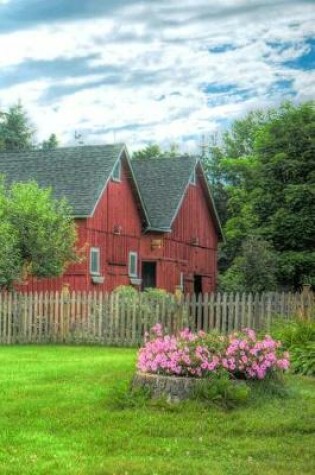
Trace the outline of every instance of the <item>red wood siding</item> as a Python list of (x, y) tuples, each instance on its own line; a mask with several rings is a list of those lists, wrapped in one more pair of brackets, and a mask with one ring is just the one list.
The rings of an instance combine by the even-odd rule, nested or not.
[[(33, 279), (18, 288), (27, 291), (61, 290), (65, 285), (71, 290), (83, 291), (100, 290), (111, 291), (119, 285), (130, 285), (130, 279), (128, 275), (128, 255), (131, 251), (139, 253), (139, 274), (141, 278), (141, 261), (156, 261), (157, 286), (173, 293), (180, 282), (180, 276), (183, 272), (185, 292), (194, 292), (194, 275), (201, 276), (202, 291), (206, 292), (214, 290), (217, 270), (216, 257), (218, 238), (213, 219), (210, 212), (202, 182), (200, 178), (195, 185), (189, 185), (173, 224), (173, 231), (168, 234), (142, 234), (142, 215), (136, 195), (134, 191), (128, 167), (123, 160), (121, 182), (109, 181), (96, 207), (93, 217), (76, 221), (78, 229), (78, 247), (83, 257), (82, 261), (69, 267), (62, 278), (54, 279), (45, 279), (40, 281)], [(94, 284), (89, 273), (89, 254), (91, 246), (100, 248), (101, 266), (101, 274), (105, 279), (103, 284)]]
[[(128, 274), (128, 253), (132, 251), (139, 252), (142, 227), (141, 223), (142, 219), (137, 200), (131, 185), (130, 172), (127, 166), (123, 160), (120, 182), (109, 181), (97, 205), (95, 212), (91, 218), (76, 220), (78, 233), (78, 241), (77, 248), (82, 251), (83, 258), (82, 262), (70, 265), (62, 278), (37, 280), (32, 278), (25, 284), (17, 287), (22, 290), (31, 291), (61, 290), (65, 284), (72, 290), (84, 291), (95, 290), (105, 290), (110, 291), (119, 285), (127, 285), (131, 283)], [(94, 284), (89, 273), (89, 254), (91, 246), (100, 248), (101, 268), (101, 275), (105, 277), (104, 284)]]
[(143, 260), (154, 260), (158, 261), (157, 278), (157, 286), (164, 288), (173, 293), (180, 282), (180, 274), (183, 273), (184, 281), (184, 292), (194, 292), (194, 275), (202, 275), (202, 292), (209, 292), (215, 289), (215, 285), (217, 269), (217, 252), (218, 236), (215, 227), (214, 220), (210, 213), (201, 179), (197, 179), (196, 185), (189, 185), (173, 224), (173, 232), (163, 235), (161, 248), (152, 250), (152, 241), (160, 238), (160, 236), (152, 234), (144, 236), (141, 243), (141, 256)]

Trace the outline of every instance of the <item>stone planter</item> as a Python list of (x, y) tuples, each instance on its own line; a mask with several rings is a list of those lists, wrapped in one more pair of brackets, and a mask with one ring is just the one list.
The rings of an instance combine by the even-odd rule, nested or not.
[(187, 399), (189, 399), (200, 380), (199, 378), (168, 376), (138, 372), (134, 375), (132, 386), (135, 388), (143, 387), (149, 389), (153, 398), (165, 397), (169, 400), (176, 401)]

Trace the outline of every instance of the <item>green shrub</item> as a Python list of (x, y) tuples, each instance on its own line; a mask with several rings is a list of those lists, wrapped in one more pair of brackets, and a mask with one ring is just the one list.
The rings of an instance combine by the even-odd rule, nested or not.
[(315, 376), (315, 342), (313, 341), (308, 343), (307, 343), (300, 347), (293, 347), (291, 351), (291, 355), (292, 367), (293, 372), (309, 376)]
[(281, 341), (283, 346), (289, 351), (292, 371), (300, 374), (314, 376), (315, 374), (315, 322), (301, 319), (296, 319), (292, 321), (286, 322), (278, 320), (273, 326), (271, 332), (273, 337)]
[(310, 342), (315, 342), (315, 322), (306, 320), (297, 319), (290, 321), (285, 321), (278, 319), (273, 325), (271, 329), (271, 335), (275, 338), (281, 341), (283, 346), (287, 349), (290, 349), (294, 347), (300, 347)]
[(134, 297), (138, 295), (138, 291), (133, 287), (128, 285), (120, 285), (114, 289), (114, 293), (118, 294), (123, 297), (129, 298), (130, 297)]
[(172, 295), (165, 290), (160, 288), (146, 288), (145, 291), (144, 291), (147, 296), (150, 297), (158, 299), (162, 299), (166, 297)]
[(249, 399), (250, 391), (250, 387), (245, 382), (235, 381), (231, 380), (227, 372), (222, 371), (218, 374), (213, 374), (210, 378), (200, 379), (193, 393), (192, 399), (199, 401), (206, 404), (214, 404), (226, 409), (230, 409), (243, 404)]
[(267, 374), (265, 378), (261, 380), (248, 380), (247, 383), (251, 389), (251, 400), (259, 404), (266, 399), (272, 398), (274, 397), (279, 398), (283, 398), (287, 397), (289, 393), (289, 389), (286, 385), (285, 380), (283, 373), (276, 371)]

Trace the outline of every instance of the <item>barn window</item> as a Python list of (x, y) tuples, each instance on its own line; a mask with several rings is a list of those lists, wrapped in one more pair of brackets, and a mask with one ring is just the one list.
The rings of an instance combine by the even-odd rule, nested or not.
[(138, 275), (138, 256), (137, 252), (130, 252), (129, 254), (128, 269), (128, 273), (130, 277), (137, 277)]
[(112, 180), (117, 182), (121, 181), (121, 166), (120, 159), (115, 165), (112, 174)]
[(100, 249), (95, 247), (94, 247), (90, 249), (90, 273), (93, 274), (100, 274)]

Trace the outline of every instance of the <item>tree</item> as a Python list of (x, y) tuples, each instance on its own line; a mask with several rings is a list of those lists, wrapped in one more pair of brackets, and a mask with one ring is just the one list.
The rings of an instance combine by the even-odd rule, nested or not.
[(58, 148), (59, 144), (59, 142), (57, 137), (55, 134), (51, 134), (47, 141), (46, 140), (42, 142), (42, 149), (45, 150), (52, 150)]
[(150, 144), (152, 145), (148, 145), (144, 148), (134, 152), (131, 158), (138, 159), (157, 158), (163, 156), (163, 152), (159, 146), (160, 145), (154, 144)]
[(34, 133), (35, 132), (23, 107), (21, 102), (19, 100), (16, 104), (11, 106), (7, 112), (0, 112), (0, 150), (11, 151), (31, 149), (33, 146), (32, 141)]
[(55, 277), (61, 275), (68, 263), (76, 261), (77, 257), (75, 251), (76, 234), (75, 225), (71, 216), (71, 211), (65, 200), (55, 200), (50, 189), (41, 189), (34, 181), (24, 184), (18, 183), (9, 188), (4, 187), (3, 180), (0, 187), (0, 215), (1, 219), (0, 230), (0, 243), (1, 247), (0, 262), (0, 286), (9, 288), (17, 280), (29, 275), (35, 276), (39, 278), (48, 277)]
[[(225, 268), (232, 266), (241, 254), (242, 243), (251, 234), (269, 242), (273, 247), (277, 256), (277, 279), (279, 284), (296, 288), (302, 284), (304, 279), (311, 280), (315, 267), (314, 241), (315, 229), (315, 221), (312, 217), (315, 213), (315, 160), (314, 156), (315, 122), (314, 102), (296, 105), (285, 103), (277, 109), (272, 109), (263, 114), (253, 115), (238, 122), (238, 128), (232, 128), (233, 133), (225, 136), (226, 143), (222, 148), (220, 160), (221, 171), (228, 196), (227, 205), (227, 220), (224, 226), (226, 242), (222, 247)], [(229, 151), (233, 157), (225, 155)], [(258, 118), (253, 123), (253, 117)]]
[(183, 155), (185, 156), (188, 154), (181, 154), (178, 143), (172, 142), (168, 150), (162, 150), (159, 145), (155, 144), (151, 144), (142, 149), (138, 150), (133, 153), (132, 158), (138, 159), (159, 158), (165, 157), (170, 158), (181, 156)]
[(242, 243), (241, 254), (235, 258), (231, 267), (220, 278), (220, 288), (224, 291), (242, 291), (259, 292), (273, 290), (276, 285), (276, 256), (269, 242), (263, 240), (255, 236), (251, 236)]
[[(315, 271), (315, 256), (314, 247), (315, 225), (315, 151), (314, 147), (315, 139), (315, 112), (314, 103), (307, 103), (296, 106), (286, 102), (275, 112), (270, 119), (257, 133), (255, 144), (255, 149), (259, 159), (256, 178), (256, 186), (251, 196), (254, 211), (258, 219), (258, 231), (261, 236), (268, 238), (280, 255), (278, 275), (281, 284), (290, 284), (296, 287), (302, 284), (305, 278), (310, 279)], [(292, 269), (288, 273), (288, 264)]]

